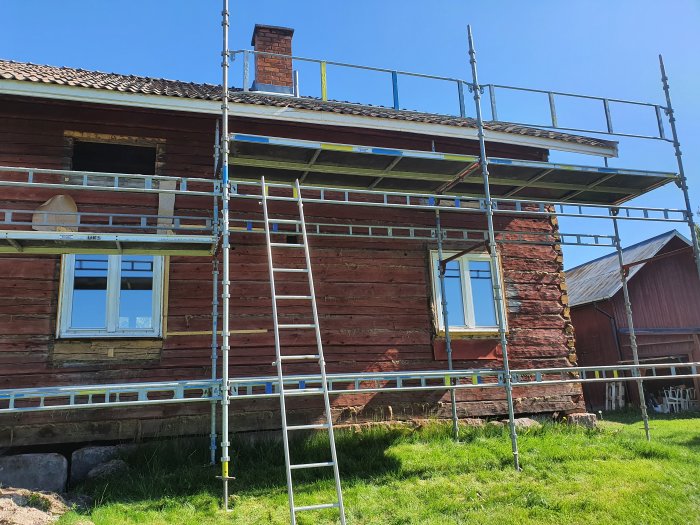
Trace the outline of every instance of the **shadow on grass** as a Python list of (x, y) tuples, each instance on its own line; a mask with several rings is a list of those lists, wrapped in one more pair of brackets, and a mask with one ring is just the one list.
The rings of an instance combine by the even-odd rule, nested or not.
[[(345, 487), (365, 482), (380, 483), (382, 479), (400, 480), (448, 472), (511, 470), (513, 461), (507, 427), (460, 428), (460, 443), (452, 443), (450, 424), (436, 423), (420, 427), (379, 425), (356, 432), (351, 429), (337, 430), (336, 439), (341, 473)], [(142, 508), (161, 510), (179, 501), (196, 501), (203, 506), (216, 505), (221, 492), (221, 482), (215, 478), (220, 469), (209, 465), (208, 438), (181, 438), (161, 440), (144, 444), (125, 457), (130, 468), (122, 474), (76, 487), (76, 492), (92, 496), (96, 507), (111, 503), (138, 502)], [(545, 459), (550, 463), (590, 459), (591, 449), (572, 445), (576, 443), (598, 444), (596, 454), (599, 459), (633, 454), (639, 457), (663, 459), (666, 451), (662, 446), (643, 443), (622, 446), (608, 442), (609, 433), (550, 423), (545, 423), (542, 427), (520, 432), (522, 450), (531, 464), (536, 465)], [(278, 494), (283, 498), (286, 490), (283, 443), (268, 438), (255, 441), (234, 437), (232, 441), (230, 473), (237, 478), (230, 483), (230, 493), (245, 497)], [(327, 433), (316, 433), (295, 440), (289, 445), (292, 464), (322, 462), (330, 459)], [(328, 467), (294, 471), (295, 486), (330, 482), (333, 473)]]
[[(178, 499), (204, 493), (219, 497), (222, 483), (215, 478), (220, 467), (209, 466), (208, 438), (180, 438), (155, 441), (144, 444), (124, 457), (130, 468), (120, 475), (103, 480), (87, 482), (75, 487), (75, 491), (93, 497), (96, 507), (107, 503), (140, 501), (149, 506), (148, 499), (155, 506), (168, 505), (168, 499)], [(404, 428), (384, 429), (380, 431), (367, 430), (359, 433), (348, 431), (337, 432), (336, 437), (340, 468), (345, 483), (397, 474), (401, 468), (400, 462), (386, 453), (388, 448), (412, 432)], [(269, 439), (255, 442), (233, 438), (231, 446), (230, 472), (236, 479), (230, 483), (230, 493), (252, 495), (279, 488), (282, 493), (287, 489), (282, 442)], [(327, 434), (321, 433), (294, 440), (290, 444), (290, 457), (293, 464), (330, 461), (330, 452)], [(309, 483), (332, 478), (331, 468), (296, 470), (294, 476), (295, 483)]]

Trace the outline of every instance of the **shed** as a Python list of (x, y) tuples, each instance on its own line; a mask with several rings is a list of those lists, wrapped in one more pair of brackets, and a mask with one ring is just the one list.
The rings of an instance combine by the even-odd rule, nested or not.
[[(641, 262), (629, 268), (627, 277), (640, 362), (686, 362), (700, 360), (700, 283), (693, 258), (690, 241), (677, 231), (672, 230), (623, 249), (623, 263)], [(617, 254), (613, 253), (587, 262), (565, 272), (571, 304), (571, 315), (575, 333), (578, 361), (580, 366), (628, 363), (632, 360), (629, 332)], [(605, 384), (585, 384), (584, 393), (588, 407), (595, 410), (605, 407)], [(627, 384), (627, 399), (637, 400), (635, 388)], [(650, 393), (665, 387), (662, 380), (649, 387)]]

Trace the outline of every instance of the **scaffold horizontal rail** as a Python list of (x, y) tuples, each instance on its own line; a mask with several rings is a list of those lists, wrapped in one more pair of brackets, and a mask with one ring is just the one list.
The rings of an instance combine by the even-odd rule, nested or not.
[(542, 385), (552, 384), (589, 383), (645, 380), (684, 379), (700, 377), (700, 362), (691, 362), (685, 363), (680, 362), (676, 363), (648, 363), (637, 365), (625, 365), (595, 366), (568, 368), (555, 368), (535, 370), (512, 370), (513, 385), (526, 386), (534, 383)]
[[(373, 393), (399, 391), (433, 391), (453, 388), (457, 390), (466, 389), (503, 387), (506, 373), (500, 369), (471, 369), (448, 371), (416, 371), (377, 373), (327, 374), (329, 394)], [(683, 379), (700, 377), (700, 362), (667, 364), (648, 363), (641, 365), (618, 365), (591, 367), (567, 367), (512, 370), (513, 386), (524, 387), (542, 385), (603, 382), (644, 380)], [(279, 389), (276, 376), (254, 378), (237, 378), (230, 381), (231, 399), (270, 398), (278, 396)], [(322, 383), (318, 374), (287, 376), (284, 381), (285, 389), (292, 388), (304, 389)]]
[[(485, 210), (485, 200), (477, 196), (467, 195), (439, 195), (431, 193), (386, 191), (341, 187), (323, 187), (316, 185), (302, 185), (303, 203), (311, 203), (370, 207), (379, 207), (433, 211), (438, 210), (462, 213), (483, 214)], [(518, 215), (572, 217), (610, 220), (611, 214), (616, 214), (617, 220), (635, 220), (687, 223), (687, 211), (683, 209), (617, 205), (605, 205), (589, 203), (507, 198), (492, 198), (494, 214), (508, 216)], [(233, 179), (234, 191), (231, 195), (231, 199), (261, 200), (259, 182)], [(295, 202), (290, 184), (266, 182), (268, 187), (277, 189), (277, 194), (271, 194), (267, 199), (281, 201)], [(290, 195), (281, 195), (285, 189)]]
[(211, 235), (176, 235), (104, 233), (100, 232), (48, 232), (26, 231), (0, 231), (0, 253), (25, 254), (58, 254), (75, 253), (98, 254), (136, 254), (210, 256), (215, 250), (216, 238)]
[(89, 211), (66, 212), (43, 210), (1, 209), (0, 214), (0, 225), (13, 228), (32, 227), (38, 230), (43, 229), (50, 231), (73, 231), (79, 228), (90, 230), (115, 231), (119, 230), (158, 233), (170, 231), (186, 231), (190, 233), (212, 233), (212, 218), (206, 216), (150, 214), (116, 213), (97, 211)]
[(0, 166), (0, 186), (11, 187), (26, 187), (56, 189), (144, 193), (155, 193), (196, 196), (214, 196), (220, 194), (220, 183), (214, 179), (194, 177), (176, 177), (166, 176), (63, 170), (22, 167)]
[[(323, 223), (306, 221), (307, 235), (325, 237), (351, 237), (375, 239), (394, 239), (423, 241), (436, 239), (436, 230), (434, 226), (427, 227), (355, 223)], [(498, 242), (506, 244), (541, 244), (550, 245), (554, 244), (609, 247), (614, 247), (614, 236), (602, 234), (573, 233), (506, 230), (497, 230)], [(485, 241), (487, 230), (460, 228), (441, 228), (444, 241), (474, 242)], [(230, 219), (230, 233), (251, 233), (264, 234), (263, 220)], [(301, 235), (300, 227), (290, 227), (288, 221), (276, 220), (271, 223), (273, 228), (273, 234), (290, 235)], [(274, 271), (284, 271), (282, 268)]]
[[(481, 88), (488, 91), (488, 100), (492, 121), (538, 128), (553, 129), (569, 132), (670, 141), (665, 132), (662, 116), (667, 110), (666, 106), (657, 103), (623, 99), (499, 84), (481, 84)], [(472, 82), (464, 79), (384, 68), (256, 50), (230, 50), (232, 56), (243, 55), (243, 90), (247, 92), (250, 88), (249, 69), (251, 60), (258, 56), (285, 59), (293, 63), (312, 63), (320, 65), (322, 72), (319, 79), (311, 82), (317, 90), (320, 88), (322, 100), (329, 100), (327, 67), (331, 66), (342, 70), (342, 79), (353, 72), (368, 71), (386, 75), (385, 80), (387, 89), (391, 89), (393, 96), (393, 109), (401, 109), (399, 93), (400, 78), (426, 79), (440, 83), (443, 90), (449, 85), (455, 86), (454, 101), (459, 111), (449, 113), (455, 116), (466, 117), (467, 113), (464, 101), (464, 92), (468, 89), (472, 89)], [(503, 115), (503, 106), (499, 116), (498, 101), (498, 92), (523, 93), (530, 95), (541, 95), (545, 115), (536, 115), (536, 121), (519, 121), (512, 115)], [(650, 112), (655, 125), (653, 131), (649, 129), (622, 131), (615, 124), (614, 119), (615, 109), (627, 108), (631, 106), (645, 108)], [(573, 102), (592, 102), (600, 104), (596, 108), (587, 104), (586, 109), (603, 122), (603, 126), (595, 127), (590, 126), (590, 117), (584, 125), (568, 124), (559, 120), (557, 104), (565, 100), (569, 105)], [(508, 106), (512, 107), (514, 101), (511, 97)], [(354, 102), (357, 106), (367, 105), (360, 102)], [(532, 99), (528, 98), (526, 101), (532, 105)]]
[(0, 413), (15, 412), (28, 412), (73, 409), (100, 408), (200, 402), (221, 399), (219, 381), (207, 380), (188, 380), (180, 381), (68, 386), (0, 390)]
[[(0, 390), (0, 413), (33, 411), (117, 407), (221, 400), (219, 379), (160, 382), (46, 387)], [(453, 389), (457, 390), (479, 388), (504, 388), (505, 372), (501, 369), (464, 369), (451, 371), (443, 370), (337, 374), (326, 374), (328, 393), (334, 395), (407, 391), (437, 391)], [(511, 371), (513, 387), (520, 387), (629, 381), (641, 379), (645, 381), (700, 378), (700, 362), (654, 363), (576, 367), (560, 367), (529, 369), (515, 369)], [(229, 379), (229, 399), (236, 400), (279, 397), (279, 382), (277, 376)], [(286, 376), (284, 380), (285, 392), (290, 395), (313, 395), (322, 391), (320, 374)]]

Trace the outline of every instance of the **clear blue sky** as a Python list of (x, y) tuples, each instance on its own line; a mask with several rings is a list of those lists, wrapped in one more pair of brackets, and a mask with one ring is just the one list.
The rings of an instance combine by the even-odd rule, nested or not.
[[(700, 204), (700, 154), (698, 147), (700, 136), (700, 61), (700, 1), (616, 0), (563, 1), (551, 0), (436, 1), (399, 0), (336, 2), (272, 0), (253, 2), (231, 0), (232, 27), (231, 48), (248, 48), (254, 23), (295, 27), (294, 54), (468, 79), (466, 24), (471, 23), (475, 33), (481, 83), (491, 82), (657, 102), (663, 102), (656, 54), (663, 52), (669, 74), (694, 209)], [(122, 73), (217, 83), (220, 75), (220, 2), (216, 0), (123, 0), (116, 2), (85, 0), (40, 1), (36, 0), (1, 0), (0, 17), (4, 22), (0, 38), (1, 58)], [(368, 102), (389, 102), (389, 83), (380, 77), (349, 77), (329, 69), (329, 96)], [(621, 158), (611, 161), (612, 166), (676, 170), (671, 145), (626, 140), (621, 142)], [(402, 83), (402, 106), (437, 111), (453, 105), (452, 90), (432, 83)], [(669, 224), (636, 223), (622, 225), (626, 245), (671, 228)], [(641, 205), (682, 207), (681, 193), (673, 186), (633, 201)], [(601, 249), (566, 249), (567, 267), (604, 254)], [(562, 231), (610, 231), (608, 224), (562, 221)], [(312, 71), (302, 70), (302, 93), (314, 94), (317, 89)], [(599, 165), (600, 158), (559, 155), (554, 159)], [(539, 106), (511, 103), (511, 109), (531, 117)], [(585, 107), (571, 107), (569, 117), (573, 119), (593, 119)], [(630, 115), (630, 124), (649, 124)]]

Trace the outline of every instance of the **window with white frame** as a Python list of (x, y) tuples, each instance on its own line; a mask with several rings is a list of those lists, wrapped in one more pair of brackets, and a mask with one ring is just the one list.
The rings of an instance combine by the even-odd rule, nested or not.
[(163, 257), (140, 255), (110, 255), (74, 254), (64, 256), (62, 270), (62, 287), (59, 320), (59, 337), (159, 337), (161, 332), (162, 293), (163, 281)]
[[(447, 302), (447, 314), (450, 331), (461, 332), (484, 332), (497, 331), (498, 325), (496, 314), (496, 308), (493, 291), (493, 274), (489, 254), (467, 254), (447, 262), (445, 269), (445, 295)], [(431, 252), (433, 292), (437, 322), (440, 333), (445, 331), (445, 322), (443, 318), (442, 295), (439, 273), (439, 260), (437, 252)], [(447, 259), (457, 252), (443, 252), (443, 259)]]

